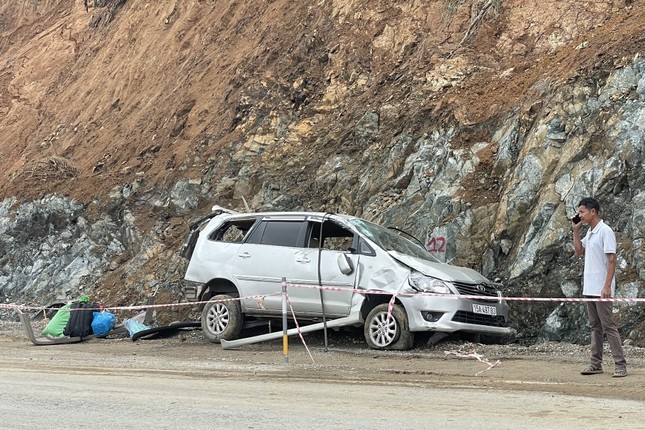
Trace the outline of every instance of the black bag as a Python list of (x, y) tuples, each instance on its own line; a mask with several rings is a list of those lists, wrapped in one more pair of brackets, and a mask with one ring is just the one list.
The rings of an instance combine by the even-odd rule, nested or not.
[(93, 334), (92, 325), (93, 315), (93, 311), (99, 307), (93, 303), (85, 303), (77, 302), (72, 304), (71, 309), (71, 315), (63, 333), (65, 336), (74, 337), (86, 337)]

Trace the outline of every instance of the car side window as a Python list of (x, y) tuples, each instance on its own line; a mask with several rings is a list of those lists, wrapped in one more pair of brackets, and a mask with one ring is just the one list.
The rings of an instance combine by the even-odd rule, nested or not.
[(375, 251), (371, 248), (369, 244), (364, 241), (366, 240), (360, 239), (358, 245), (359, 253), (363, 255), (376, 256)]
[[(354, 238), (354, 234), (349, 230), (331, 221), (327, 221), (323, 223), (322, 246), (323, 249), (347, 252), (353, 252)], [(318, 222), (310, 222), (310, 226), (309, 230), (307, 243), (309, 248), (318, 248), (320, 239), (320, 228), (321, 224)]]
[(225, 223), (223, 226), (211, 233), (209, 239), (215, 241), (219, 241), (231, 243), (243, 243), (244, 238), (255, 222), (254, 218), (249, 220), (235, 220)]
[(323, 242), (323, 249), (333, 250), (346, 252), (351, 250), (353, 242), (353, 236), (339, 236), (337, 237), (327, 237)]
[[(270, 221), (264, 221), (264, 228), (260, 239), (258, 243), (269, 245), (295, 247), (300, 245), (301, 239), (300, 239), (304, 224), (303, 221)], [(257, 238), (254, 234), (254, 238), (257, 239)], [(252, 241), (250, 239), (247, 243)]]

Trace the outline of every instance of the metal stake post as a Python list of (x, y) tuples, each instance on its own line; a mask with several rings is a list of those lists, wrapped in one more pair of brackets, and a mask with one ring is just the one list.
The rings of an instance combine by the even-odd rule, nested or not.
[(284, 276), (282, 279), (282, 314), (283, 336), (283, 347), (284, 363), (288, 363), (288, 336), (287, 313), (287, 286), (286, 279)]

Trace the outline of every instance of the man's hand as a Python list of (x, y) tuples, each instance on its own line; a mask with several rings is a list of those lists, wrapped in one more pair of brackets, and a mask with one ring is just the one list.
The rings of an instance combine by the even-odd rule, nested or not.
[(585, 251), (583, 246), (582, 246), (580, 234), (582, 225), (582, 221), (578, 222), (580, 223), (573, 224), (573, 242), (575, 253), (575, 254), (579, 256), (584, 254)]
[(616, 253), (606, 253), (607, 258), (608, 262), (607, 269), (607, 275), (603, 289), (601, 291), (601, 298), (607, 298), (611, 297), (611, 287), (613, 280), (615, 272), (616, 266)]

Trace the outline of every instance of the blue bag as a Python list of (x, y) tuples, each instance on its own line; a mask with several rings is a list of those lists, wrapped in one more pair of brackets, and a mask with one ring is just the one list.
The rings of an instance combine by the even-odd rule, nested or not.
[(116, 316), (109, 311), (105, 310), (99, 312), (93, 312), (92, 328), (93, 332), (96, 336), (103, 336), (107, 334), (114, 326), (116, 322)]
[(123, 322), (124, 328), (125, 326), (128, 331), (131, 337), (136, 333), (140, 331), (149, 329), (150, 327), (134, 319), (127, 319)]

